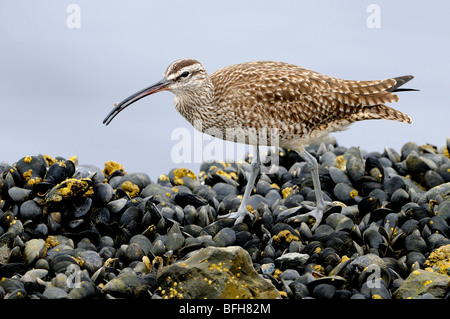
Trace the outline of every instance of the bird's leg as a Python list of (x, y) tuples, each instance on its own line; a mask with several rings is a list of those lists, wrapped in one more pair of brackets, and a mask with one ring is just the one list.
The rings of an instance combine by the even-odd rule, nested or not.
[[(321, 188), (318, 169), (318, 165), (317, 161), (314, 156), (313, 156), (304, 149), (298, 153), (306, 162), (311, 171), (312, 180), (316, 197), (316, 207), (312, 207), (305, 205), (302, 206), (313, 210), (305, 214), (302, 214), (302, 216), (311, 216), (315, 218), (315, 222), (311, 230), (315, 230), (321, 221), (326, 207), (332, 203), (325, 202), (325, 201), (321, 192)], [(299, 207), (289, 209), (285, 214), (288, 215), (296, 211), (298, 211)], [(293, 221), (298, 217), (296, 216), (287, 219), (287, 221)]]
[(247, 211), (247, 204), (255, 183), (256, 178), (260, 170), (261, 164), (259, 153), (259, 148), (257, 145), (255, 148), (256, 154), (252, 161), (251, 166), (251, 170), (245, 190), (241, 203), (237, 212), (236, 212), (221, 216), (223, 218), (236, 218), (235, 224), (241, 223), (247, 214), (253, 219), (253, 215)]

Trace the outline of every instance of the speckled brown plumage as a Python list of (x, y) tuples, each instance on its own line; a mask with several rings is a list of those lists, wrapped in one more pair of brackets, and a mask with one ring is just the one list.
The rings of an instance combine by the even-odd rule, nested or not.
[[(175, 103), (177, 110), (192, 124), (198, 129), (220, 138), (236, 141), (227, 137), (227, 130), (241, 130), (247, 134), (252, 131), (258, 134), (277, 131), (279, 135), (279, 146), (296, 149), (327, 133), (344, 129), (350, 124), (356, 121), (371, 119), (385, 119), (411, 123), (409, 116), (383, 104), (398, 101), (398, 96), (392, 93), (399, 87), (414, 77), (409, 76), (373, 81), (349, 81), (331, 77), (287, 63), (267, 61), (251, 62), (233, 65), (222, 68), (208, 76), (205, 69), (197, 60), (184, 59), (173, 62), (166, 71), (165, 77), (175, 82), (181, 80), (180, 75), (187, 70), (190, 74), (192, 83), (198, 83), (191, 89), (184, 87), (184, 91), (177, 89), (169, 90), (176, 94)], [(251, 144), (251, 139), (244, 142)], [(252, 140), (258, 140), (259, 135)], [(264, 145), (270, 145), (270, 140)]]

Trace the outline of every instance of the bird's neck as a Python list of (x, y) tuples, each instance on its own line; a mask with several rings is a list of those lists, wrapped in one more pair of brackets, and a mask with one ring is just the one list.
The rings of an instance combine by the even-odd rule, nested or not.
[(194, 90), (185, 90), (182, 92), (177, 92), (174, 101), (177, 111), (194, 126), (194, 128), (202, 132), (210, 128), (213, 122), (211, 118), (214, 118), (214, 109), (213, 105), (214, 99), (214, 88), (212, 83), (209, 81)]

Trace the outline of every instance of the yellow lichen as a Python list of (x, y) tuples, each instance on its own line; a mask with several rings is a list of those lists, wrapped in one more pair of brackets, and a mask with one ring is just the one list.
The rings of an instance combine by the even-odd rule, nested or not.
[(279, 279), (279, 277), (282, 272), (281, 270), (277, 269), (276, 269), (273, 274), (273, 277), (277, 279)]
[(46, 240), (46, 246), (50, 248), (50, 247), (53, 248), (56, 246), (58, 246), (60, 243), (56, 238), (55, 236), (48, 236)]
[(76, 165), (78, 164), (78, 156), (74, 155), (75, 156), (72, 156), (68, 159), (71, 161)]
[(282, 194), (283, 198), (287, 198), (291, 193), (292, 191), (292, 187), (286, 187), (282, 190)]
[(79, 196), (80, 195), (84, 197), (93, 195), (94, 191), (89, 179), (80, 179), (70, 178), (61, 183), (57, 188), (51, 191), (46, 195), (46, 200), (53, 201), (57, 202), (63, 199), (67, 199), (71, 197)]
[(175, 176), (182, 178), (183, 177), (187, 176), (192, 179), (195, 180), (197, 179), (196, 175), (190, 170), (185, 168), (181, 168), (179, 169), (175, 169), (174, 172)]
[(107, 177), (117, 170), (122, 171), (124, 171), (124, 169), (122, 165), (116, 162), (112, 161), (109, 161), (105, 163), (105, 167), (103, 171), (104, 175)]
[(179, 186), (185, 185), (184, 184), (184, 183), (182, 179), (178, 177), (175, 176), (174, 179), (174, 185)]
[(398, 232), (397, 228), (390, 228), (393, 236), (396, 236)]
[(293, 241), (298, 241), (300, 240), (298, 236), (293, 235), (289, 230), (281, 230), (277, 235), (273, 236), (273, 239), (275, 243), (281, 245), (279, 244), (286, 243), (290, 243)]
[(440, 247), (432, 252), (430, 254), (427, 260), (425, 261), (424, 266), (436, 268), (436, 272), (449, 276), (450, 274), (450, 244), (448, 244)]
[(252, 214), (256, 213), (255, 212), (255, 210), (251, 205), (247, 205), (247, 211), (251, 213)]
[(180, 169), (175, 169), (173, 170), (174, 176), (174, 184), (175, 186), (180, 185), (184, 185), (182, 178), (186, 176), (194, 180), (197, 180), (197, 178), (195, 174), (190, 170), (185, 168), (178, 168)]
[(49, 167), (55, 163), (57, 162), (57, 160), (51, 156), (50, 155), (46, 155), (44, 154), (43, 156)]
[(450, 152), (448, 148), (446, 147), (444, 150), (443, 154), (448, 158), (450, 158)]
[(434, 281), (430, 280), (428, 280), (424, 282), (424, 286), (425, 286), (432, 283)]
[(274, 183), (273, 182), (270, 186), (273, 188), (280, 190), (280, 186), (278, 184)]
[(224, 176), (230, 179), (237, 180), (238, 178), (235, 172), (232, 172), (228, 173), (224, 171), (219, 169), (219, 170), (216, 171), (216, 174), (223, 176)]
[(30, 178), (27, 182), (28, 185), (31, 186), (32, 186), (38, 183), (42, 182), (42, 178), (40, 177), (33, 177), (35, 178)]
[[(139, 195), (140, 191), (139, 187), (131, 182), (132, 181), (126, 181), (121, 184), (121, 188), (132, 198), (133, 198)], [(168, 192), (167, 194), (169, 194)]]
[(220, 160), (219, 163), (222, 164), (226, 169), (226, 167), (230, 167), (231, 165), (231, 163), (228, 163), (222, 160)]
[(79, 266), (83, 266), (84, 262), (81, 257), (75, 257), (71, 256)]
[(288, 297), (287, 293), (284, 291), (278, 291), (280, 295), (284, 296), (286, 299)]
[(336, 167), (340, 169), (341, 170), (345, 171), (346, 169), (346, 164), (348, 162), (344, 159), (343, 155), (340, 155), (335, 158), (336, 163)]
[(167, 175), (163, 174), (162, 173), (159, 177), (159, 180), (163, 182), (165, 182), (169, 180), (169, 177)]
[(31, 178), (33, 172), (32, 169), (29, 169), (29, 170), (23, 173), (22, 175), (26, 182), (27, 181)]
[(319, 264), (314, 266), (314, 270), (317, 272), (323, 273), (325, 272), (325, 268), (321, 265)]
[(352, 198), (356, 198), (354, 197), (358, 196), (358, 191), (355, 189), (353, 189), (350, 193), (350, 195)]
[(30, 156), (28, 156), (24, 158), (24, 162), (27, 163), (31, 163), (32, 161), (32, 157)]
[(374, 294), (374, 296), (373, 294), (371, 298), (374, 299), (383, 299), (380, 295), (376, 294)]

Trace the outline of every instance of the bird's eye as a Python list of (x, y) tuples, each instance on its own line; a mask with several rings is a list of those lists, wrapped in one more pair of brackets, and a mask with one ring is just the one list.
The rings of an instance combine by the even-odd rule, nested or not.
[(181, 77), (186, 77), (190, 74), (189, 73), (188, 71), (184, 71), (181, 75)]

